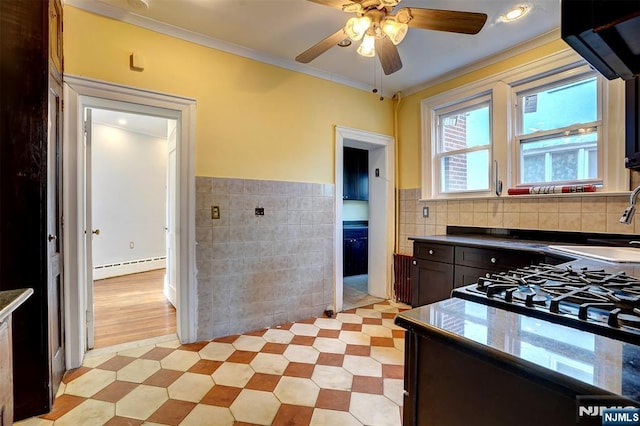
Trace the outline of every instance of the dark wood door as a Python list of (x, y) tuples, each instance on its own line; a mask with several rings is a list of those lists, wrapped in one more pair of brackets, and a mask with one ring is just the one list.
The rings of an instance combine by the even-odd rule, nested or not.
[(47, 286), (48, 302), (49, 348), (50, 366), (50, 395), (53, 400), (65, 370), (64, 331), (64, 314), (62, 268), (62, 257), (61, 253), (62, 241), (62, 211), (61, 207), (62, 193), (61, 177), (62, 167), (62, 147), (61, 128), (62, 118), (61, 85), (52, 73), (49, 83), (48, 106), (49, 114), (47, 144), (47, 248), (48, 274)]

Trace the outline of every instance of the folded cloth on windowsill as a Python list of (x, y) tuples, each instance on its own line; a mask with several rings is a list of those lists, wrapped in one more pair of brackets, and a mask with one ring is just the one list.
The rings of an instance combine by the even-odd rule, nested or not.
[(592, 192), (596, 192), (596, 186), (592, 184), (586, 184), (584, 185), (559, 185), (537, 186), (510, 188), (507, 190), (508, 195), (518, 195), (541, 194), (575, 193)]

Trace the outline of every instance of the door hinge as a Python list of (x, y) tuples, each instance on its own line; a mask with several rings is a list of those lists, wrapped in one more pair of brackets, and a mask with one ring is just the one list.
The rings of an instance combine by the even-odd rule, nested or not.
[(88, 132), (88, 123), (89, 122), (85, 121), (83, 123), (83, 130), (85, 134), (86, 136)]
[(64, 112), (64, 100), (61, 100), (61, 112)]

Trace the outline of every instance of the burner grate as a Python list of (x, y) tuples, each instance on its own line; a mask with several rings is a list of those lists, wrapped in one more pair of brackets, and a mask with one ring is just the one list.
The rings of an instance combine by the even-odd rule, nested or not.
[(617, 337), (632, 334), (631, 341), (637, 342), (640, 338), (640, 280), (623, 272), (612, 273), (601, 270), (576, 269), (545, 264), (540, 264), (493, 274), (480, 278), (476, 284), (454, 290), (455, 295), (461, 297), (524, 313), (531, 313), (540, 318), (563, 323), (582, 329), (587, 329), (605, 334), (613, 333)]

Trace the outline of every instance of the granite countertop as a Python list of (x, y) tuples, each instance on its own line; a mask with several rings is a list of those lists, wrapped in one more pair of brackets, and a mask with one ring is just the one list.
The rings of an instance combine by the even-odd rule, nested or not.
[[(629, 275), (640, 278), (640, 263), (631, 263), (611, 262), (549, 248), (550, 245), (605, 245), (628, 246), (628, 241), (636, 239), (633, 235), (582, 234), (576, 233), (550, 233), (540, 230), (536, 239), (536, 231), (528, 231), (527, 239), (521, 240), (516, 237), (487, 234), (465, 234), (422, 236), (410, 236), (409, 240), (454, 245), (462, 245), (483, 248), (493, 248), (528, 251), (543, 253), (565, 258), (568, 260), (558, 266), (570, 266), (576, 268), (603, 269), (609, 272), (624, 272)], [(583, 235), (583, 238), (577, 239), (576, 235)]]
[(436, 335), (453, 345), (490, 357), (492, 361), (520, 370), (524, 374), (540, 377), (584, 395), (608, 394), (619, 395), (640, 403), (640, 346), (583, 331), (489, 306), (457, 298), (453, 298), (399, 313), (395, 321), (399, 326), (412, 329), (419, 334)]
[(0, 321), (4, 321), (9, 315), (33, 294), (33, 289), (29, 288), (24, 289), (18, 289), (14, 290), (0, 291)]

